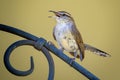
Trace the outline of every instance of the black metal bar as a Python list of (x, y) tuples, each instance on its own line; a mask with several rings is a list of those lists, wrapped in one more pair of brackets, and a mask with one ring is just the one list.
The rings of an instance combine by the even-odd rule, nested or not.
[(31, 68), (30, 69), (26, 71), (22, 71), (15, 69), (11, 66), (10, 61), (9, 59), (11, 54), (13, 50), (20, 46), (25, 45), (32, 45), (33, 43), (33, 41), (27, 40), (21, 40), (19, 41), (18, 41), (9, 46), (6, 51), (4, 57), (4, 62), (5, 66), (10, 73), (11, 71), (11, 73), (16, 75), (19, 76), (24, 76), (28, 75), (32, 73), (34, 69), (34, 64), (32, 56), (31, 57)]
[[(73, 61), (71, 65), (70, 62), (71, 64), (71, 58), (70, 58), (66, 55), (57, 49), (55, 46), (48, 43), (45, 43), (43, 46), (52, 52), (54, 53), (52, 54), (54, 54), (60, 58), (65, 62), (81, 73), (89, 79), (92, 80), (99, 80), (99, 78), (98, 78), (90, 72), (84, 68), (79, 64), (77, 62)], [(15, 28), (10, 27), (5, 25), (1, 25), (0, 23), (0, 30), (1, 30), (15, 34), (25, 38), (28, 39), (35, 41), (35, 42), (41, 39), (42, 39), (44, 38), (40, 38), (40, 39), (36, 37), (35, 36), (25, 32), (17, 29)]]
[(98, 80), (100, 79), (86, 69), (76, 62), (74, 60), (71, 65), (71, 58), (70, 58), (66, 55), (60, 51), (52, 44), (47, 43), (46, 45), (45, 43), (45, 47), (58, 57), (60, 58), (65, 62), (78, 71), (89, 79), (92, 80)]
[(54, 80), (54, 71), (55, 67), (54, 69), (54, 63), (52, 58), (50, 54), (46, 48), (42, 47), (42, 49), (41, 49), (44, 54), (47, 58), (49, 65), (49, 73), (48, 80)]
[[(34, 64), (32, 56), (31, 58), (31, 68), (29, 70), (25, 71), (21, 71), (13, 68), (10, 63), (9, 59), (11, 54), (13, 50), (20, 46), (26, 45), (35, 46), (36, 42), (29, 40), (22, 40), (18, 41), (14, 43), (9, 47), (8, 48), (5, 53), (4, 58), (4, 62), (6, 67), (8, 71), (15, 75), (20, 76), (26, 76), (32, 73), (34, 69)], [(53, 80), (54, 78), (54, 63), (52, 58), (49, 52), (46, 48), (42, 47), (41, 48), (42, 53), (43, 52), (47, 59), (49, 64), (49, 73), (48, 80)], [(43, 41), (42, 39), (41, 43)]]
[(38, 37), (35, 36), (31, 34), (18, 29), (14, 28), (13, 27), (2, 24), (0, 24), (0, 30), (8, 32), (22, 37), (27, 39), (35, 41), (38, 40)]

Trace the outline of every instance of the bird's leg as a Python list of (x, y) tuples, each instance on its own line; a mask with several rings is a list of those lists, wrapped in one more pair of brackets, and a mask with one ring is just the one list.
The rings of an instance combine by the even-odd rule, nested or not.
[(58, 44), (59, 49), (62, 53), (64, 50), (64, 48), (60, 45), (62, 44)]
[(77, 56), (77, 52), (75, 52), (73, 53), (74, 57), (75, 58), (71, 58), (70, 64), (72, 64), (73, 60), (74, 62)]
[[(59, 49), (62, 53), (64, 50), (61, 45), (57, 45), (59, 46)], [(49, 41), (48, 42), (49, 45), (54, 45), (56, 47), (53, 42)]]
[(49, 45), (54, 45), (56, 47), (53, 42), (49, 41), (48, 42)]
[(62, 52), (65, 50), (60, 46), (59, 45), (59, 50)]

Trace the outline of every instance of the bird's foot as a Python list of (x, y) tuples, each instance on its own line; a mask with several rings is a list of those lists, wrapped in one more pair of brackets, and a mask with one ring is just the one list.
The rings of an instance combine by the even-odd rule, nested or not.
[(70, 61), (70, 66), (73, 62), (74, 60), (75, 62), (75, 58), (71, 58)]
[(61, 48), (58, 49), (60, 50), (58, 51), (63, 52), (63, 49)]
[(49, 41), (48, 40), (48, 44), (51, 45), (55, 46), (53, 42)]

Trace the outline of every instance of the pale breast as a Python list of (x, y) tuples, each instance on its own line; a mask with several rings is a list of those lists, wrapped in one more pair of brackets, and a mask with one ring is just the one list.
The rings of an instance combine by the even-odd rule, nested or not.
[(58, 43), (59, 45), (60, 43), (61, 47), (63, 47), (66, 51), (71, 52), (76, 52), (77, 49), (78, 51), (78, 47), (74, 38), (70, 31), (70, 25), (63, 24), (61, 25), (57, 25), (55, 28), (55, 36)]

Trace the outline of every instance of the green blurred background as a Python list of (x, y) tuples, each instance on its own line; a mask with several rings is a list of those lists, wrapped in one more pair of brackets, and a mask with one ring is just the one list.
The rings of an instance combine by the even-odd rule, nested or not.
[[(39, 37), (44, 37), (46, 40), (51, 41), (57, 45), (52, 35), (52, 31), (55, 24), (55, 20), (47, 17), (52, 15), (54, 14), (47, 12), (50, 10), (64, 10), (70, 12), (74, 18), (74, 19), (76, 23), (77, 27), (81, 33), (84, 41), (86, 43), (88, 43), (107, 52), (113, 56), (109, 58), (104, 58), (93, 54), (90, 52), (86, 51), (85, 58), (81, 63), (79, 59), (75, 60), (102, 80), (119, 80), (120, 78), (120, 62), (119, 64), (120, 58), (119, 59), (120, 53), (120, 0), (0, 0), (0, 24), (4, 24), (9, 25), (22, 30), (26, 31)], [(12, 65), (16, 68), (20, 70), (26, 70), (29, 68), (30, 64), (30, 56), (34, 56), (35, 68), (32, 74), (28, 76), (24, 77), (22, 77), (16, 76), (8, 72), (4, 65), (3, 60), (4, 53), (8, 46), (17, 40), (19, 40), (24, 39), (15, 35), (0, 31), (0, 80), (47, 80), (48, 72), (48, 66), (47, 61), (43, 54), (41, 52), (37, 51), (32, 47), (28, 46), (23, 46), (18, 48), (14, 50), (10, 58), (10, 61)], [(79, 73), (61, 60), (51, 53), (55, 63), (55, 80), (88, 80), (83, 75)], [(65, 52), (68, 56), (73, 57), (66, 52)]]

